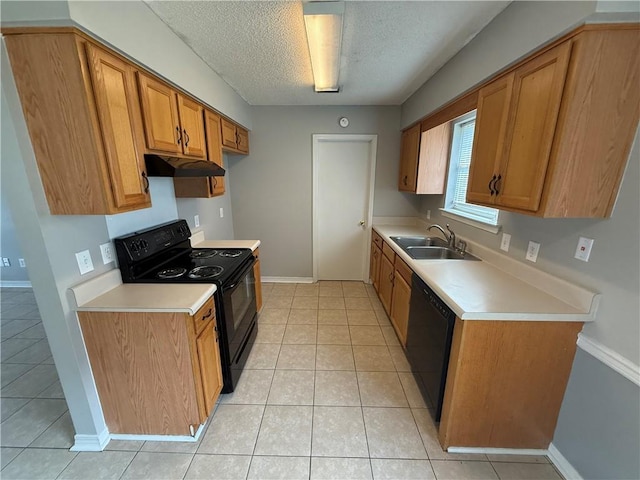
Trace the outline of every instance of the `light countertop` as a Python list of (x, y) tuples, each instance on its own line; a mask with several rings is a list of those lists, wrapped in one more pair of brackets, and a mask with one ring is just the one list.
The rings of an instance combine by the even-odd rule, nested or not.
[(195, 248), (249, 248), (254, 252), (260, 245), (260, 240), (204, 240), (197, 243), (193, 243), (192, 246)]
[[(197, 311), (216, 290), (216, 286), (212, 284), (160, 284), (122, 283), (119, 269), (114, 269), (71, 288), (77, 305), (76, 310), (81, 311), (145, 312), (183, 312), (194, 315)], [(260, 240), (204, 240), (204, 234), (197, 234), (192, 237), (192, 246), (199, 248), (249, 248), (254, 251), (260, 244)]]
[(385, 241), (442, 300), (463, 320), (565, 321), (577, 321), (584, 322), (593, 321), (597, 295), (558, 279), (548, 278), (543, 280), (557, 283), (554, 287), (557, 294), (553, 295), (532, 283), (522, 280), (524, 278), (539, 282), (539, 275), (547, 275), (539, 272), (532, 274), (526, 270), (531, 268), (523, 264), (521, 275), (515, 276), (485, 260), (482, 254), (486, 249), (476, 245), (475, 249), (470, 248), (470, 252), (484, 261), (458, 260), (414, 260), (389, 238), (390, 236), (405, 235), (438, 236), (435, 232), (426, 232), (425, 227), (396, 225), (374, 225), (374, 229), (382, 236)]

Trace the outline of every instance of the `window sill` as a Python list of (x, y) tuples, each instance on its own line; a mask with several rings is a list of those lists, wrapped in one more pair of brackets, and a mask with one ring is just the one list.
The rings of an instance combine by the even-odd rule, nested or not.
[(443, 216), (450, 218), (475, 227), (480, 229), (494, 234), (498, 234), (501, 229), (501, 225), (493, 225), (482, 221), (477, 219), (473, 219), (462, 215), (460, 213), (450, 209), (440, 208), (440, 210)]

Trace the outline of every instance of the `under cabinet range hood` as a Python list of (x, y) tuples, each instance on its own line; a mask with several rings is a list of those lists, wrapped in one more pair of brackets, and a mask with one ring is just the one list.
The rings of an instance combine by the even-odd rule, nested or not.
[(147, 173), (148, 177), (219, 177), (225, 175), (225, 170), (215, 163), (203, 160), (196, 160), (152, 154), (144, 154)]

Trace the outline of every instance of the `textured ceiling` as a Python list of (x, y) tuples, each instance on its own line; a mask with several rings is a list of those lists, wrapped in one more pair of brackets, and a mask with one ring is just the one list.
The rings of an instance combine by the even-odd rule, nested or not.
[(501, 11), (509, 4), (505, 1), (347, 1), (345, 10), (339, 93), (315, 93), (302, 12), (302, 1), (157, 1), (145, 0), (151, 9), (237, 92), (251, 105), (400, 105)]

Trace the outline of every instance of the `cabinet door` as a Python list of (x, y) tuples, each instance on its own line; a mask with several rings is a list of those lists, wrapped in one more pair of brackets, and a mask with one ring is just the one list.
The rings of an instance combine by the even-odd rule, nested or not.
[(443, 194), (449, 157), (449, 148), (451, 141), (451, 123), (447, 122), (422, 132), (419, 144), (419, 156), (417, 170), (416, 194)]
[(399, 185), (399, 191), (415, 192), (416, 188), (418, 161), (419, 147), (421, 131), (420, 130), (420, 124), (419, 124), (403, 132), (401, 142)]
[(411, 287), (401, 275), (399, 271), (396, 270), (394, 279), (392, 305), (392, 309), (390, 318), (402, 345), (406, 345), (407, 330), (409, 315), (409, 311), (411, 292)]
[[(206, 110), (205, 117), (206, 136), (207, 148), (207, 156), (208, 160), (215, 163), (224, 168), (224, 163), (222, 149), (221, 126), (221, 118), (212, 112)], [(225, 194), (225, 181), (224, 177), (211, 177), (210, 181), (212, 186), (211, 191), (213, 197)]]
[(492, 204), (495, 200), (493, 185), (496, 182), (504, 148), (504, 144), (509, 108), (513, 87), (513, 74), (509, 74), (480, 89), (478, 96), (478, 103), (472, 153), (467, 190), (467, 201), (484, 204)]
[(216, 325), (216, 320), (210, 322), (196, 339), (196, 344), (202, 384), (204, 396), (204, 400), (207, 418), (211, 413), (213, 408), (222, 389), (222, 382), (221, 362), (219, 349), (217, 329), (214, 329)]
[(249, 142), (248, 131), (240, 127), (236, 127), (237, 133), (237, 147), (239, 151), (245, 154), (249, 154)]
[(387, 314), (391, 314), (394, 269), (393, 264), (385, 255), (381, 255), (380, 266), (380, 271), (379, 288), (378, 293), (382, 304)]
[(134, 74), (130, 65), (100, 49), (87, 44), (87, 56), (103, 141), (110, 183), (106, 188), (111, 190), (116, 208), (129, 209), (133, 206), (142, 205), (151, 206), (143, 154), (143, 136), (137, 92), (135, 86)]
[(222, 117), (221, 122), (222, 144), (227, 147), (234, 149), (238, 148), (237, 147), (236, 127), (234, 124), (223, 118)]
[(178, 115), (176, 95), (172, 89), (161, 83), (138, 72), (139, 86), (145, 130), (145, 136), (148, 149), (169, 153), (182, 153), (182, 138)]
[(560, 107), (570, 55), (571, 42), (565, 43), (531, 60), (514, 72), (513, 99), (509, 117), (503, 166), (500, 172), (503, 178), (496, 183), (497, 195), (497, 204), (536, 212), (539, 206)]
[(377, 247), (375, 243), (372, 242), (371, 247), (370, 270), (370, 278), (374, 287), (376, 291), (379, 291), (380, 267), (380, 257), (382, 256), (381, 249)]
[(254, 250), (254, 255), (257, 260), (254, 266), (255, 287), (256, 301), (256, 307), (258, 312), (262, 309), (262, 292), (261, 277), (260, 264), (259, 249)]
[(200, 158), (205, 158), (206, 154), (204, 126), (203, 113), (203, 107), (199, 104), (177, 93), (178, 105), (178, 110), (182, 135), (182, 147), (184, 155)]

